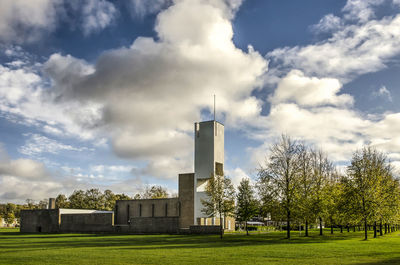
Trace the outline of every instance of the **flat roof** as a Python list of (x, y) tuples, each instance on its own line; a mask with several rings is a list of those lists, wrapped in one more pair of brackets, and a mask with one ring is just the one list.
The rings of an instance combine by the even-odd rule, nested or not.
[(92, 214), (109, 213), (113, 213), (113, 211), (102, 211), (98, 210), (82, 209), (71, 209), (59, 208), (60, 214)]
[(210, 120), (208, 121), (195, 122), (198, 123), (206, 123), (215, 122), (220, 124), (224, 126), (224, 124), (216, 120)]

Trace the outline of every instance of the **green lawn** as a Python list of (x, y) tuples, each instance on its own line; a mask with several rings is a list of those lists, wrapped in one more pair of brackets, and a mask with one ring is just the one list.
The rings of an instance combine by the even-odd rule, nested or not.
[(400, 264), (400, 231), (375, 239), (371, 238), (367, 241), (362, 240), (363, 232), (345, 232), (341, 235), (337, 230), (333, 236), (326, 230), (326, 236), (321, 237), (317, 235), (318, 231), (312, 231), (309, 238), (299, 237), (299, 232), (292, 232), (293, 238), (289, 241), (284, 238), (285, 232), (273, 232), (266, 234), (253, 234), (249, 236), (242, 234), (227, 234), (222, 241), (216, 236), (162, 235), (113, 235), (91, 234), (21, 234), (15, 229), (0, 229), (0, 264), (204, 264), (336, 264)]

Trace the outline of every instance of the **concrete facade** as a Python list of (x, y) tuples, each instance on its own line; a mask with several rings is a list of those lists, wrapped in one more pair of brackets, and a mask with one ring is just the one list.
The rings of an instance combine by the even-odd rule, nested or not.
[(68, 233), (75, 232), (112, 232), (114, 223), (114, 215), (111, 213), (86, 213), (82, 214), (61, 214), (60, 217), (61, 218), (59, 228), (61, 233), (62, 232)]
[(114, 216), (112, 211), (81, 210), (73, 209), (37, 209), (35, 210), (21, 210), (20, 217), (21, 226), (20, 229), (21, 232), (29, 233), (42, 232), (46, 233), (69, 232), (109, 232), (113, 231), (113, 224)]
[[(205, 189), (208, 181), (212, 175), (223, 176), (224, 160), (224, 125), (214, 120), (199, 123), (195, 123), (194, 133), (195, 145), (194, 173), (179, 174), (179, 194), (178, 198), (128, 200), (117, 200), (114, 212), (87, 210), (65, 209), (52, 209), (55, 205), (55, 200), (50, 198), (48, 210), (29, 210), (21, 211), (21, 232), (112, 232), (137, 233), (220, 233), (220, 220), (218, 216), (211, 218), (202, 213), (202, 199), (207, 200)], [(222, 227), (227, 230), (233, 230), (235, 226), (233, 218), (225, 218)]]
[(195, 201), (194, 208), (195, 214), (194, 219), (197, 224), (199, 224), (199, 218), (204, 218), (208, 217), (202, 212), (202, 205), (201, 200), (206, 200), (207, 196), (205, 190), (209, 178), (213, 175), (223, 175), (224, 157), (224, 125), (214, 120), (196, 123), (195, 124), (195, 129), (194, 133), (195, 143), (195, 162), (194, 166), (195, 174)]
[(180, 205), (178, 198), (166, 198), (164, 199), (155, 199), (133, 200), (121, 200), (116, 202), (115, 211), (115, 225), (128, 225), (132, 222), (132, 218), (164, 217), (179, 217)]
[(180, 220), (180, 228), (186, 229), (193, 225), (195, 220), (194, 217), (194, 173), (189, 173), (187, 174), (179, 174), (179, 199), (181, 207)]

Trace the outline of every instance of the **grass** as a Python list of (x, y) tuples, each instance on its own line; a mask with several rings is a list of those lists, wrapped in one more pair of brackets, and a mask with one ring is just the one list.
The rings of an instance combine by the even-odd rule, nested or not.
[(371, 240), (363, 241), (363, 232), (344, 232), (340, 234), (337, 230), (332, 236), (327, 229), (324, 236), (318, 236), (318, 231), (312, 229), (310, 238), (299, 237), (299, 232), (292, 232), (292, 240), (285, 240), (285, 232), (273, 232), (265, 234), (254, 233), (249, 236), (236, 233), (226, 234), (223, 240), (213, 235), (201, 236), (179, 235), (117, 235), (95, 234), (20, 234), (17, 229), (0, 229), (0, 264), (298, 264), (400, 264), (400, 232), (396, 232), (374, 239), (370, 233)]

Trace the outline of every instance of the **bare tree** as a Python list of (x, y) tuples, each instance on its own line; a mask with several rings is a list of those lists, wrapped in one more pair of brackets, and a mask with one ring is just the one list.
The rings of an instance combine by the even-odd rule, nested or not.
[(300, 168), (299, 164), (300, 148), (299, 144), (295, 141), (291, 140), (289, 136), (282, 135), (280, 141), (271, 146), (269, 155), (264, 165), (260, 167), (258, 172), (260, 185), (266, 186), (264, 190), (271, 193), (272, 197), (278, 200), (286, 213), (287, 231), (287, 238), (290, 239), (290, 224), (292, 217), (291, 215), (295, 208), (296, 199), (296, 195), (299, 185), (299, 176)]

